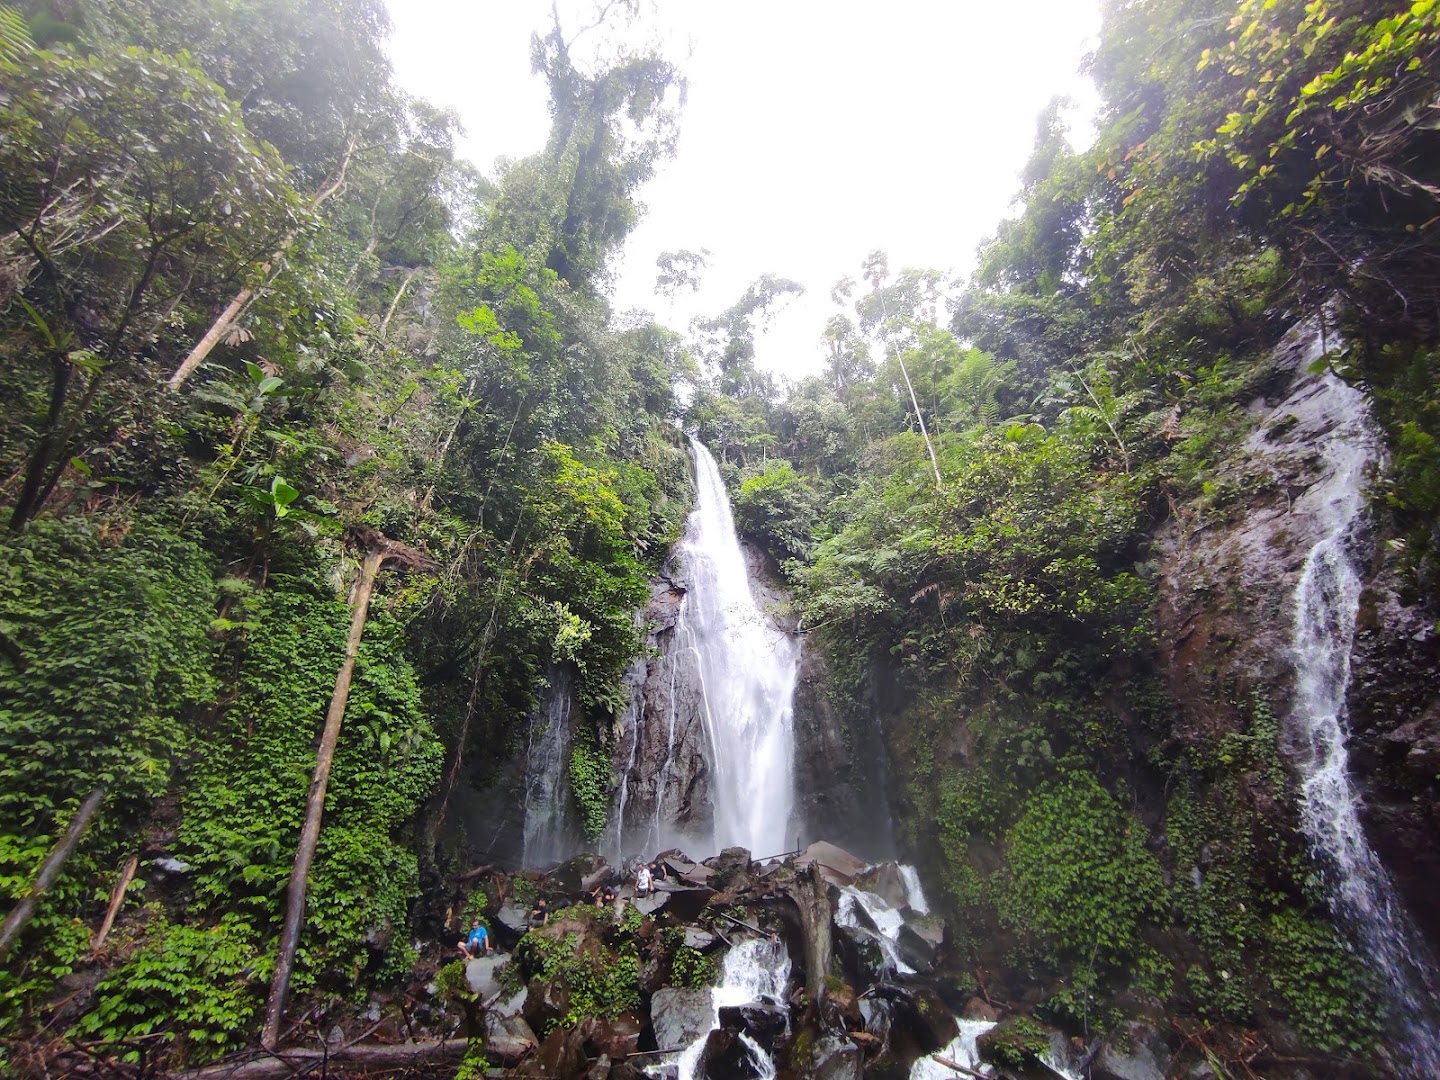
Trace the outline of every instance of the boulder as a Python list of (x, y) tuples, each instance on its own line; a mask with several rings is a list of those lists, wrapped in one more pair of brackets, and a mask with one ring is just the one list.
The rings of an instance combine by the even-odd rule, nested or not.
[(638, 1051), (642, 1028), (640, 1021), (632, 1015), (623, 1015), (609, 1019), (597, 1019), (585, 1022), (586, 1036), (585, 1044), (587, 1051), (600, 1054), (613, 1059), (623, 1059)]
[(673, 887), (661, 895), (667, 897), (664, 908), (667, 915), (682, 923), (690, 922), (696, 920), (715, 894), (714, 889), (703, 887)]
[(813, 1045), (808, 1066), (801, 1071), (810, 1080), (862, 1080), (863, 1056), (860, 1048), (848, 1040), (832, 1033), (827, 1033), (816, 1039)]
[(611, 1074), (611, 1060), (609, 1056), (603, 1054), (590, 1065), (585, 1074), (585, 1080), (608, 1080)]
[(544, 1030), (552, 1022), (562, 1020), (569, 1012), (569, 991), (562, 981), (547, 982), (533, 978), (528, 985), (525, 1002), (521, 1014), (534, 1031)]
[(688, 926), (684, 929), (683, 938), (683, 944), (692, 949), (703, 952), (716, 945), (719, 939), (716, 935), (699, 927)]
[(908, 902), (908, 890), (900, 874), (898, 865), (891, 861), (875, 865), (858, 876), (854, 883), (859, 887), (880, 897), (891, 907), (897, 910), (904, 908)]
[(465, 975), (470, 992), (479, 995), (483, 1000), (491, 997), (500, 992), (501, 988), (498, 981), (499, 972), (508, 961), (507, 957), (496, 955), (477, 957), (466, 962)]
[(857, 985), (868, 985), (885, 977), (888, 973), (888, 962), (883, 948), (877, 936), (872, 932), (861, 928), (838, 926), (833, 930), (833, 939), (845, 971)]
[(722, 1007), (719, 1011), (719, 1022), (721, 1027), (727, 1030), (746, 1033), (769, 1053), (773, 1052), (777, 1041), (786, 1034), (789, 1028), (789, 1014), (786, 1008), (778, 1004), (760, 1003), (752, 1003), (743, 1005)]
[(683, 1049), (710, 1030), (713, 1022), (712, 996), (708, 989), (686, 989), (667, 987), (656, 992), (651, 998), (651, 1018), (657, 1049), (663, 1051)]
[(879, 983), (874, 988), (872, 996), (888, 1003), (890, 1008), (890, 1039), (893, 1049), (899, 1051), (902, 1045), (915, 1055), (939, 1051), (953, 1040), (959, 1031), (958, 1021), (936, 992), (928, 987), (903, 986), (892, 983)]
[(666, 908), (673, 894), (668, 892), (658, 892), (642, 897), (636, 897), (630, 902), (644, 915), (649, 916), (657, 913)]
[(1136, 1020), (1123, 1023), (1105, 1039), (1092, 1065), (1092, 1080), (1165, 1080), (1172, 1054), (1160, 1031), (1150, 1023)]
[(503, 928), (513, 939), (517, 939), (528, 930), (528, 907), (518, 905), (508, 900), (499, 910), (494, 918), (498, 928)]
[(558, 1027), (541, 1043), (536, 1060), (542, 1070), (539, 1075), (555, 1078), (575, 1078), (584, 1074), (587, 1060), (583, 1050), (583, 1034), (579, 1028), (568, 1031)]
[(963, 1015), (964, 1019), (974, 1021), (987, 1021), (995, 1024), (1000, 1018), (999, 1009), (977, 996), (969, 998), (964, 1008)]
[(938, 935), (932, 930), (906, 922), (897, 936), (897, 945), (900, 956), (904, 963), (920, 972), (928, 971), (934, 964), (940, 945), (943, 940), (943, 927)]
[(520, 1016), (506, 1016), (490, 1019), (487, 1026), (486, 1039), (486, 1053), (508, 1064), (514, 1064), (535, 1053), (539, 1046), (539, 1042), (529, 1024)]
[(742, 1040), (739, 1031), (716, 1029), (710, 1032), (700, 1056), (697, 1073), (706, 1080), (757, 1080), (766, 1074), (761, 1062), (757, 1061), (753, 1049)]
[(866, 871), (868, 864), (852, 854), (830, 843), (819, 841), (809, 846), (794, 862), (796, 869), (803, 869), (813, 864), (819, 864), (823, 876), (833, 884), (842, 886), (851, 884)]

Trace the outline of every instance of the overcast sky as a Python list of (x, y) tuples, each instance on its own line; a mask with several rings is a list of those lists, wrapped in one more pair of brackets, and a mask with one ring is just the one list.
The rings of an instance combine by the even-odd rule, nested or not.
[[(1075, 99), (1077, 138), (1085, 138), (1096, 95), (1077, 70), (1098, 33), (1097, 0), (869, 0), (660, 0), (650, 30), (663, 36), (691, 83), (677, 155), (641, 193), (648, 212), (628, 243), (616, 290), (616, 305), (649, 308), (678, 330), (694, 315), (723, 311), (762, 272), (798, 279), (809, 291), (782, 314), (760, 346), (760, 363), (792, 378), (819, 370), (819, 333), (831, 312), (830, 287), (877, 247), (889, 252), (891, 267), (922, 266), (967, 273), (977, 246), (1009, 211), (1042, 107), (1058, 93)], [(458, 110), (467, 129), (464, 153), (488, 172), (496, 157), (522, 158), (542, 148), (548, 129), (545, 86), (529, 72), (529, 36), (549, 24), (549, 0), (388, 0), (394, 24), (391, 49), (399, 82), (413, 93)], [(702, 246), (713, 252), (702, 292), (672, 308), (652, 295), (657, 253)], [(589, 9), (584, 0), (565, 0), (561, 14)]]

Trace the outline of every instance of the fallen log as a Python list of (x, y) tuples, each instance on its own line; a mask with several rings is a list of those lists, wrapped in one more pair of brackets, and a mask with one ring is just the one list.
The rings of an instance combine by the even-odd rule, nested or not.
[(939, 1054), (932, 1054), (931, 1059), (943, 1066), (954, 1070), (964, 1075), (981, 1080), (991, 1080), (986, 1075), (959, 1064)]
[(299, 1049), (278, 1051), (246, 1060), (223, 1062), (194, 1071), (171, 1073), (172, 1080), (267, 1080), (272, 1077), (289, 1077), (306, 1068), (321, 1065), (326, 1067), (350, 1065), (365, 1068), (412, 1066), (423, 1060), (448, 1061), (462, 1059), (469, 1043), (466, 1039), (457, 1038), (390, 1045), (361, 1044), (325, 1049)]

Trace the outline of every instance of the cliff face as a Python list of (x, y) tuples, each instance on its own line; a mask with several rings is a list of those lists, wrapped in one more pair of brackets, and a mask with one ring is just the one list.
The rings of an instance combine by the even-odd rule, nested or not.
[[(1161, 586), (1158, 608), (1162, 667), (1179, 710), (1175, 737), (1198, 746), (1244, 730), (1244, 703), (1264, 699), (1280, 721), (1282, 753), (1292, 766), (1307, 753), (1288, 722), (1295, 686), (1295, 597), (1307, 555), (1329, 528), (1325, 502), (1331, 462), (1317, 449), (1325, 438), (1370, 439), (1358, 391), (1329, 374), (1310, 374), (1308, 365), (1323, 350), (1316, 336), (1300, 328), (1277, 349), (1274, 375), (1250, 408), (1258, 423), (1250, 436), (1215, 470), (1210, 504), (1186, 508), (1156, 537)], [(1436, 831), (1440, 773), (1440, 648), (1430, 616), (1403, 601), (1392, 559), (1372, 528), (1358, 543), (1372, 551), (1355, 644), (1349, 697), (1351, 773), (1364, 801), (1366, 834), (1394, 876), (1403, 898), (1431, 943), (1440, 940), (1440, 900), (1428, 886), (1440, 869), (1440, 832)], [(1286, 826), (1294, 825), (1289, 807), (1260, 808)]]

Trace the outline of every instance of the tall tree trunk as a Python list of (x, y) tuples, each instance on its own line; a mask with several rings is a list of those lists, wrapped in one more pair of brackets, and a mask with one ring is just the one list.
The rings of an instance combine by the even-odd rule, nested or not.
[(375, 582), (385, 555), (373, 549), (364, 556), (352, 603), (352, 620), (344, 658), (338, 673), (320, 741), (308, 799), (305, 818), (286, 894), (286, 909), (280, 948), (267, 1003), (267, 1014), (261, 1041), (263, 1047), (272, 1051), (277, 1044), (304, 913), (309, 873), (319, 839), (325, 799), (332, 763)]
[(0, 931), (0, 958), (4, 957), (32, 917), (40, 899), (57, 878), (87, 830), (94, 816), (103, 802), (106, 792), (105, 786), (101, 785), (92, 790), (73, 817), (64, 835), (42, 864), (35, 881), (28, 893), (10, 913)]
[[(195, 370), (228, 333), (235, 321), (259, 291), (260, 286), (246, 286), (240, 290), (167, 381), (170, 390), (178, 390)], [(355, 145), (354, 139), (347, 146), (335, 176), (322, 187), (311, 200), (311, 210), (317, 210), (342, 187)], [(263, 280), (286, 254), (302, 230), (298, 228), (289, 231), (282, 240), (278, 249), (260, 268), (260, 276)]]
[(937, 487), (943, 486), (937, 458), (931, 442), (919, 404), (904, 361), (897, 353), (897, 357), (912, 403), (922, 436), (931, 460)]

